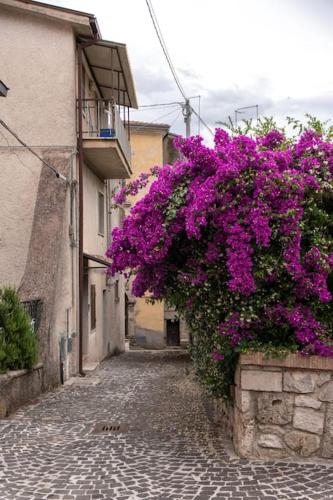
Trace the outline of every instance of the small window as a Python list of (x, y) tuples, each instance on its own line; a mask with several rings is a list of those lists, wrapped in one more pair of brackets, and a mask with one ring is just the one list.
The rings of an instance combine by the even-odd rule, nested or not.
[(98, 233), (104, 236), (104, 234), (105, 228), (104, 230), (105, 222), (105, 213), (104, 198), (104, 194), (100, 192), (98, 194)]
[(96, 328), (96, 287), (94, 284), (90, 286), (90, 316), (91, 330), (95, 330)]

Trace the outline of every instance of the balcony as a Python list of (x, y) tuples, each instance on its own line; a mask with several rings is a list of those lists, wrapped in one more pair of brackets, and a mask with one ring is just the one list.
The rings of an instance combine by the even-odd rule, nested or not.
[(96, 175), (103, 180), (110, 179), (125, 179), (130, 177), (131, 173), (131, 151), (126, 130), (120, 117), (119, 108), (115, 105), (113, 100), (99, 99), (82, 99), (83, 134), (83, 151), (85, 161)]

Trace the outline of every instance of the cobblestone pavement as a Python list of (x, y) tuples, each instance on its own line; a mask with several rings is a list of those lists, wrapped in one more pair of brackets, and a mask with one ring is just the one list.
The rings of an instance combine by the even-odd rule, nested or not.
[[(252, 461), (238, 459), (228, 452), (228, 443), (206, 417), (201, 394), (189, 373), (189, 360), (181, 353), (151, 353), (139, 351), (112, 358), (86, 377), (43, 396), (36, 402), (19, 411), (9, 420), (0, 420), (0, 499), (75, 499), (79, 500), (100, 499), (125, 500), (172, 499), (177, 500), (240, 499), (333, 499), (333, 465), (324, 462), (320, 464)], [(122, 423), (130, 425), (127, 432), (93, 433), (94, 425), (99, 422)]]

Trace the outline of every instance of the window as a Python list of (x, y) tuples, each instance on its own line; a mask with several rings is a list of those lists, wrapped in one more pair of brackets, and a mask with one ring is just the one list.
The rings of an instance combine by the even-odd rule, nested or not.
[(96, 328), (96, 287), (93, 283), (93, 285), (90, 285), (90, 322), (91, 330), (95, 330)]
[(100, 192), (98, 194), (98, 230), (99, 234), (104, 236), (105, 214), (104, 198), (104, 194)]

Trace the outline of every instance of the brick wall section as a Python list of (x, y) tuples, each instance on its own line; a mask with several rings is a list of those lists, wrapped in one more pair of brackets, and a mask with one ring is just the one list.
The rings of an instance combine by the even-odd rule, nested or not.
[(312, 356), (308, 358), (293, 353), (282, 359), (272, 358), (266, 359), (262, 353), (241, 354), (235, 377), (235, 397), (233, 435), (235, 450), (241, 457), (252, 458), (263, 458), (310, 457), (333, 458), (333, 359)]

